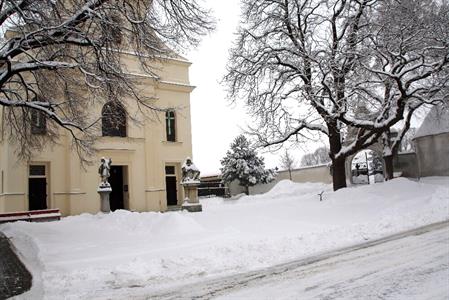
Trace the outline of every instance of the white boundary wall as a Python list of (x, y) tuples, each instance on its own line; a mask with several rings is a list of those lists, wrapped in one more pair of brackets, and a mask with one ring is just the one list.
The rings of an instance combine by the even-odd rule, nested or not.
[[(291, 171), (292, 179), (293, 182), (315, 182), (332, 183), (332, 178), (330, 174), (329, 166), (327, 164), (323, 165), (320, 165), (308, 167), (298, 168)], [(249, 188), (249, 195), (261, 194), (269, 191), (273, 187), (281, 180), (290, 179), (288, 170), (283, 170), (278, 172), (276, 179), (272, 182), (268, 184), (259, 184), (255, 186)], [(233, 192), (231, 189), (231, 194), (234, 195)]]

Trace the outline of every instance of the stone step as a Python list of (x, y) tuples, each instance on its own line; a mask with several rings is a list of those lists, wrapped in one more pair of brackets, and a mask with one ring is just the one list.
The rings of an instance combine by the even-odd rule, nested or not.
[(167, 210), (165, 211), (179, 211), (183, 208), (179, 205), (169, 205), (171, 206), (167, 206)]

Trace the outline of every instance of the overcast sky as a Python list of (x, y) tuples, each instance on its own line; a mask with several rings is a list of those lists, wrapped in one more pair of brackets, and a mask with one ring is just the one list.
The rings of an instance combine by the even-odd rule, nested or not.
[[(196, 88), (191, 95), (193, 154), (193, 160), (204, 176), (219, 173), (220, 161), (224, 156), (234, 138), (239, 134), (251, 123), (251, 119), (246, 115), (244, 107), (240, 104), (232, 105), (226, 100), (225, 87), (219, 83), (225, 73), (225, 69), (228, 57), (228, 52), (235, 38), (235, 33), (239, 23), (240, 7), (239, 0), (218, 1), (214, 0), (206, 0), (206, 5), (213, 9), (214, 15), (217, 20), (217, 29), (208, 36), (204, 38), (199, 48), (190, 52), (187, 57), (192, 63), (190, 70), (190, 81)], [(270, 154), (259, 151), (265, 158), (266, 165), (271, 168), (278, 166), (280, 153)], [(298, 162), (304, 150), (292, 150)], [(318, 146), (314, 144), (305, 148), (312, 150)]]
[(226, 1), (207, 1), (208, 5), (214, 10), (214, 15), (217, 20), (217, 29), (208, 36), (204, 38), (199, 48), (189, 53), (188, 58), (192, 63), (190, 70), (190, 81), (196, 88), (191, 95), (192, 127), (193, 151), (194, 162), (204, 175), (219, 172), (220, 160), (225, 154), (231, 142), (241, 131), (240, 127), (244, 127), (247, 119), (243, 108), (234, 105), (230, 106), (226, 99), (224, 88), (219, 82), (224, 74), (229, 49), (234, 38), (233, 33), (237, 27), (240, 12), (239, 5), (239, 0), (230, 0)]

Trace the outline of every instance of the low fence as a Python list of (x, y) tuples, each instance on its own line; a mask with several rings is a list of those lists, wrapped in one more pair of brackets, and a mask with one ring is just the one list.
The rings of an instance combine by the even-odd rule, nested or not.
[(224, 197), (228, 195), (228, 187), (199, 187), (198, 190), (198, 196), (201, 197), (211, 197), (215, 196)]
[(218, 175), (214, 175), (212, 176), (206, 176), (201, 178), (201, 183), (199, 187), (198, 188), (198, 196), (201, 197), (210, 197), (217, 196), (224, 197), (229, 195), (228, 187), (222, 182), (221, 178), (222, 177)]

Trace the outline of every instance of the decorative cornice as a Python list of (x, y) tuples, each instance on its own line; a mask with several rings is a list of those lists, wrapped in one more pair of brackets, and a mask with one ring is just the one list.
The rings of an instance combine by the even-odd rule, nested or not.
[(191, 92), (197, 87), (184, 82), (179, 82), (164, 80), (160, 80), (155, 76), (147, 74), (138, 73), (126, 72), (125, 74), (139, 78), (143, 78), (149, 80), (151, 80), (154, 87), (159, 89), (174, 90), (181, 90), (189, 92)]
[(14, 193), (15, 192), (11, 193), (6, 192), (1, 194), (0, 195), (1, 196), (22, 196), (26, 194), (24, 193), (16, 193), (18, 192)]
[(145, 192), (157, 192), (166, 191), (166, 190), (162, 188), (156, 189), (158, 188), (149, 188), (151, 189), (146, 189)]
[(85, 192), (54, 192), (53, 195), (84, 195), (87, 193)]

